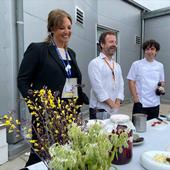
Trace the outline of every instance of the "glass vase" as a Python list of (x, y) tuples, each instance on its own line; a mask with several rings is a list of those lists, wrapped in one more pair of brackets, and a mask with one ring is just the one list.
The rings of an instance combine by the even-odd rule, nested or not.
[(123, 147), (122, 149), (124, 150), (120, 153), (121, 152), (118, 152), (118, 156), (117, 157), (115, 156), (112, 162), (112, 164), (119, 165), (126, 164), (130, 162), (131, 161), (133, 152), (132, 153), (133, 145), (133, 136), (132, 138), (133, 133), (131, 129), (128, 133), (128, 139), (127, 144), (128, 142), (128, 146), (127, 148)]

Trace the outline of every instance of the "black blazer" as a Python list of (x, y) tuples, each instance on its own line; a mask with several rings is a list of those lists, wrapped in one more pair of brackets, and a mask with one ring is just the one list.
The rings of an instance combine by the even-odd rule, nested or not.
[[(61, 94), (66, 80), (66, 73), (65, 68), (58, 56), (56, 52), (55, 47), (52, 43), (49, 44), (45, 42), (40, 42), (42, 43), (31, 43), (28, 47), (24, 54), (24, 57), (20, 66), (20, 67), (17, 79), (18, 84), (18, 88), (24, 98), (28, 97), (28, 90), (31, 89), (35, 89), (40, 90), (43, 86), (47, 86), (47, 88), (52, 90), (53, 91), (60, 91)], [(75, 52), (69, 48), (68, 47), (68, 52), (73, 64), (77, 71), (77, 78), (78, 84), (80, 84), (81, 86), (82, 76), (77, 64)], [(78, 103), (81, 104), (86, 103), (84, 104), (89, 104), (89, 101), (86, 95), (82, 92), (82, 88), (78, 86), (78, 97), (79, 95)]]

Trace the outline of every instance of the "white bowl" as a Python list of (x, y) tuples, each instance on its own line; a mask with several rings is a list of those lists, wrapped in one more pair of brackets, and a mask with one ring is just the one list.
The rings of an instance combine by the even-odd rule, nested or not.
[(130, 120), (130, 117), (128, 115), (120, 114), (113, 114), (112, 116), (111, 114), (110, 120), (115, 123), (124, 123)]
[(162, 163), (158, 162), (153, 159), (155, 155), (160, 154), (162, 154), (166, 156), (170, 157), (170, 152), (162, 151), (149, 151), (145, 152), (141, 155), (140, 160), (142, 166), (148, 170), (170, 170), (170, 163), (166, 164), (167, 163)]

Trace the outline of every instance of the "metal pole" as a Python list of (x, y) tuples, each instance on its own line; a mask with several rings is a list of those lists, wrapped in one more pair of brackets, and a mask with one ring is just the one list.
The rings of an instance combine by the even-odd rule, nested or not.
[[(16, 66), (16, 70), (17, 68), (16, 72), (18, 75), (19, 66), (23, 57), (24, 51), (24, 28), (23, 11), (23, 0), (16, 0), (16, 41), (17, 49)], [(16, 89), (18, 102), (17, 101), (18, 105), (17, 107), (18, 113), (17, 111), (19, 119), (21, 120), (21, 113), (23, 106), (22, 108), (22, 104), (19, 100), (20, 96), (18, 89)], [(17, 75), (16, 76), (17, 78)]]
[[(14, 65), (14, 75), (13, 73), (14, 79), (13, 77), (14, 85), (13, 89), (14, 91), (14, 105), (16, 113), (16, 119), (19, 119), (21, 122), (21, 109), (19, 108), (22, 108), (19, 100), (20, 96), (17, 86), (17, 76), (19, 68), (20, 62), (22, 58), (24, 52), (24, 48), (23, 43), (24, 45), (24, 39), (23, 16), (23, 0), (15, 0), (13, 4), (14, 5), (15, 19), (14, 17), (15, 23), (15, 29), (14, 29), (16, 34), (15, 37), (15, 43), (14, 48), (16, 48), (15, 52)], [(8, 143), (10, 144), (14, 144), (21, 140), (21, 138), (17, 138), (15, 133), (11, 133), (13, 134), (8, 134)]]
[(144, 9), (141, 13), (141, 44), (140, 55), (140, 59), (144, 58), (143, 57), (143, 52), (142, 45), (144, 41), (144, 37), (145, 27), (145, 21), (143, 17), (143, 13), (146, 11)]

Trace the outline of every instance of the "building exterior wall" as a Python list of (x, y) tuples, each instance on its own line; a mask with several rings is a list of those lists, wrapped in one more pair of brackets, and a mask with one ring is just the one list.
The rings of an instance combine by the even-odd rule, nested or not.
[(1, 58), (0, 67), (0, 114), (4, 114), (6, 113), (15, 107), (15, 102), (17, 102), (16, 95), (15, 97), (16, 82), (16, 78), (14, 75), (16, 65), (15, 60), (16, 55), (15, 46), (15, 14), (13, 0), (1, 0), (0, 3), (0, 38), (1, 36), (0, 45), (0, 60)]
[(159, 42), (161, 47), (160, 50), (157, 55), (156, 59), (161, 62), (163, 63), (165, 71), (166, 93), (166, 95), (161, 97), (163, 102), (164, 101), (169, 102), (170, 100), (170, 91), (167, 89), (170, 89), (170, 69), (169, 65), (170, 57), (170, 50), (169, 46), (170, 36), (170, 15), (164, 15), (162, 16), (154, 17), (146, 19), (145, 20), (145, 35), (144, 33), (145, 40), (152, 39), (154, 39)]

